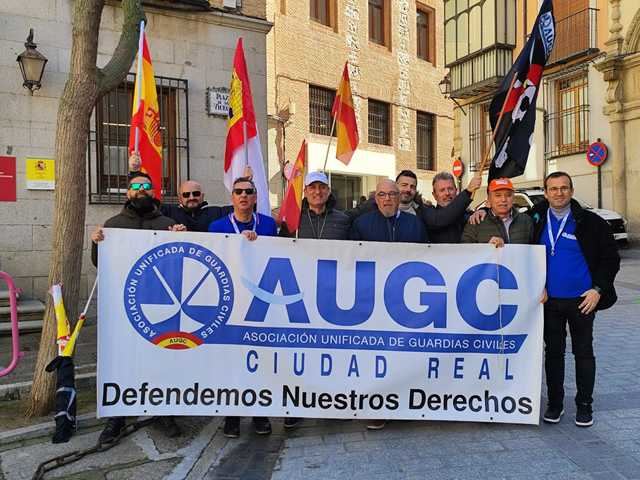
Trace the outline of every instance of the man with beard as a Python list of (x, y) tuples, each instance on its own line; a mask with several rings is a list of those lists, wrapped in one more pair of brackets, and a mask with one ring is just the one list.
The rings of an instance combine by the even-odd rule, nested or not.
[[(429, 240), (435, 243), (459, 243), (462, 230), (461, 224), (466, 218), (466, 208), (471, 202), (472, 194), (481, 186), (481, 178), (478, 174), (471, 179), (467, 188), (458, 194), (446, 195), (447, 199), (451, 195), (451, 200), (446, 200), (444, 195), (442, 199), (443, 203), (436, 207), (425, 204), (417, 191), (417, 176), (412, 170), (403, 170), (396, 176), (396, 182), (400, 195), (399, 211), (414, 215), (421, 220), (428, 232)], [(350, 217), (355, 218), (376, 208), (375, 200), (370, 200), (356, 208), (346, 212)], [(434, 178), (434, 191), (435, 193), (435, 178), (442, 178), (446, 175), (443, 171)], [(432, 239), (432, 232), (436, 233)], [(434, 193), (434, 198), (438, 199)]]
[[(450, 173), (442, 171), (435, 175), (432, 182), (433, 189), (432, 194), (436, 202), (435, 206), (428, 205), (423, 208), (428, 209), (432, 209), (438, 211), (445, 209), (458, 197), (468, 205), (472, 198), (465, 192), (472, 192), (475, 184), (469, 186), (459, 194), (455, 184), (455, 179)], [(430, 239), (432, 243), (459, 243), (470, 212), (465, 210), (452, 219), (450, 223), (439, 227), (433, 226), (429, 231)]]
[(193, 231), (204, 232), (208, 231), (208, 226), (214, 221), (232, 212), (233, 206), (216, 206), (210, 205), (204, 200), (205, 196), (202, 187), (198, 182), (191, 180), (187, 180), (180, 185), (178, 199), (179, 205), (164, 204), (160, 207), (161, 211), (164, 215), (173, 219), (178, 223), (185, 225), (188, 231)]
[[(128, 189), (126, 194), (127, 200), (121, 212), (110, 218), (104, 223), (104, 227), (109, 228), (137, 229), (148, 230), (165, 230), (180, 231), (185, 230), (185, 226), (177, 224), (173, 219), (163, 216), (159, 208), (160, 202), (154, 196), (154, 191), (151, 178), (147, 174), (137, 171), (129, 180)], [(99, 443), (110, 443), (118, 437), (125, 425), (125, 417), (110, 417), (99, 438)], [(159, 417), (159, 422), (166, 435), (171, 438), (179, 436), (181, 432), (173, 417)], [(91, 235), (92, 245), (92, 261), (94, 266), (98, 267), (98, 243), (104, 240), (103, 226), (98, 226)]]

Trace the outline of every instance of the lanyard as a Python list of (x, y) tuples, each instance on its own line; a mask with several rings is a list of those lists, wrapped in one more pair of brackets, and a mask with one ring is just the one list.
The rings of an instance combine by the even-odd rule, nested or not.
[(324, 216), (323, 221), (320, 227), (320, 215), (315, 215), (318, 217), (317, 224), (318, 228), (318, 232), (316, 232), (316, 228), (314, 227), (312, 218), (308, 209), (307, 213), (310, 225), (314, 238), (321, 239), (326, 222), (328, 214), (325, 206)]
[(551, 248), (551, 255), (554, 256), (555, 254), (555, 249), (557, 242), (561, 235), (566, 225), (568, 219), (571, 212), (569, 211), (562, 219), (557, 233), (555, 238), (552, 233), (551, 220), (550, 208), (547, 211), (547, 231)]
[[(235, 219), (233, 213), (230, 213), (229, 216), (230, 221), (233, 227), (236, 234), (237, 234), (241, 233), (239, 229)], [(253, 227), (252, 225), (251, 231), (255, 232), (256, 231), (257, 221), (255, 213), (252, 213)]]

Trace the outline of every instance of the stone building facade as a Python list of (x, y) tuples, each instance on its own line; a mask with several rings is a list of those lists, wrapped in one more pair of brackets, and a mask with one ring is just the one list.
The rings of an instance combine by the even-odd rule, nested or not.
[[(553, 0), (556, 23), (556, 42), (544, 74), (537, 102), (536, 127), (525, 173), (513, 180), (517, 187), (541, 187), (544, 176), (553, 171), (566, 171), (573, 176), (577, 197), (592, 205), (615, 210), (624, 216), (627, 212), (615, 199), (620, 180), (619, 161), (626, 155), (617, 140), (606, 113), (607, 98), (607, 84), (599, 66), (606, 57), (609, 47), (611, 8), (609, 0)], [(452, 72), (482, 58), (487, 49), (493, 49), (505, 58), (488, 77), (461, 83), (452, 77), (452, 96), (462, 104), (462, 110), (456, 108), (454, 134), (455, 155), (464, 161), (469, 176), (478, 168), (491, 136), (487, 107), (497, 86), (509, 69), (522, 48), (538, 13), (539, 0), (486, 0), (482, 2), (463, 2), (470, 10), (480, 5), (494, 5), (496, 22), (508, 24), (513, 35), (501, 42), (495, 41), (490, 45), (482, 45), (486, 50), (472, 48), (447, 60)], [(598, 139), (608, 147), (609, 157), (600, 170), (600, 190), (598, 186), (598, 169), (587, 162), (587, 148)], [(456, 0), (445, 0), (445, 23), (454, 23), (461, 18), (456, 10)], [(482, 200), (484, 195), (478, 194), (477, 199)]]
[[(154, 0), (144, 3), (148, 23), (146, 28), (155, 72), (165, 139), (166, 198), (175, 200), (176, 185), (189, 177), (202, 181), (207, 200), (215, 204), (229, 202), (222, 180), (226, 122), (226, 116), (212, 116), (207, 113), (206, 91), (210, 87), (229, 87), (234, 51), (238, 38), (243, 37), (257, 117), (266, 119), (266, 35), (272, 25), (266, 20), (266, 3), (256, 0), (243, 0), (241, 8), (224, 8), (222, 0), (215, 0), (210, 7), (205, 0), (189, 2)], [(17, 201), (0, 203), (0, 268), (13, 276), (25, 295), (42, 299), (46, 297), (53, 217), (53, 191), (28, 189), (26, 183), (26, 163), (29, 158), (53, 159), (57, 108), (68, 75), (71, 43), (71, 18), (72, 0), (3, 0), (0, 4), (0, 102), (4, 111), (0, 121), (0, 155), (15, 157), (17, 169)], [(82, 284), (84, 295), (96, 272), (89, 260), (89, 235), (93, 227), (118, 212), (123, 201), (123, 180), (126, 173), (126, 147), (131, 107), (131, 90), (133, 78), (131, 73), (122, 86), (98, 102), (90, 127), (88, 163), (89, 184), (77, 186), (88, 190), (85, 250), (77, 253), (84, 256)], [(34, 31), (38, 50), (48, 58), (40, 90), (31, 95), (22, 86), (23, 81), (15, 58), (24, 50), (24, 42), (31, 27)], [(122, 23), (122, 12), (118, 2), (112, 1), (105, 6), (100, 30), (98, 66), (106, 64), (117, 43)], [(262, 138), (266, 138), (266, 124), (260, 124)]]
[(450, 168), (453, 125), (451, 102), (443, 97), (438, 86), (444, 76), (442, 0), (270, 0), (267, 5), (267, 18), (275, 24), (267, 39), (269, 138), (269, 171), (272, 194), (281, 196), (283, 185), (282, 173), (284, 165), (295, 160), (303, 140), (307, 141), (309, 170), (323, 169), (332, 123), (328, 115), (344, 66), (348, 62), (360, 138), (360, 145), (350, 164), (345, 166), (335, 159), (335, 140), (328, 154), (327, 171), (341, 208), (351, 208), (360, 196), (372, 191), (378, 178), (394, 177), (402, 169), (415, 170), (419, 177), (419, 188), (429, 194), (431, 190), (430, 180), (436, 171)]
[(603, 102), (603, 112), (610, 128), (612, 150), (617, 153), (611, 157), (612, 181), (612, 203), (614, 208), (625, 215), (629, 221), (629, 229), (636, 239), (640, 236), (640, 137), (638, 133), (640, 129), (640, 4), (634, 0), (609, 0), (609, 9), (607, 39), (605, 43), (606, 56), (596, 67), (602, 74), (605, 87), (602, 92)]

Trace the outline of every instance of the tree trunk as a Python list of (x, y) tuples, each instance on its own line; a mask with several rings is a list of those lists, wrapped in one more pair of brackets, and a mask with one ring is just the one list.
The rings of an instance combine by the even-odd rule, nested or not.
[[(105, 0), (76, 0), (74, 4), (71, 60), (69, 77), (60, 100), (57, 119), (55, 152), (56, 164), (56, 180), (52, 251), (48, 280), (49, 285), (62, 282), (64, 301), (69, 319), (77, 319), (86, 211), (86, 152), (90, 117), (98, 97), (120, 83), (127, 73), (135, 57), (139, 29), (137, 25), (143, 17), (143, 13), (140, 0), (123, 0), (122, 5), (125, 20), (119, 44), (110, 62), (100, 71), (96, 65), (99, 26)], [(45, 372), (45, 367), (56, 354), (57, 327), (51, 297), (48, 297), (30, 399), (26, 414), (30, 416), (42, 416), (50, 411), (54, 401), (55, 375)]]

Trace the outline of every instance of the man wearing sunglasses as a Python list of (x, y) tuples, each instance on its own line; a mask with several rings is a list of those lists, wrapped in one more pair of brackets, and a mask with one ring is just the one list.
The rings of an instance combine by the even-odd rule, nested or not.
[(210, 224), (214, 221), (232, 212), (233, 206), (216, 206), (210, 205), (204, 200), (205, 196), (202, 187), (198, 182), (192, 180), (188, 180), (180, 184), (178, 198), (179, 205), (164, 204), (160, 207), (163, 214), (173, 219), (178, 223), (185, 225), (188, 231), (192, 231), (207, 232)]
[[(127, 200), (121, 212), (110, 218), (104, 223), (104, 227), (113, 228), (180, 231), (185, 230), (184, 226), (176, 223), (176, 221), (162, 214), (159, 207), (160, 203), (154, 196), (154, 187), (151, 179), (146, 173), (136, 172), (129, 180), (128, 189), (126, 194)], [(109, 443), (115, 440), (125, 426), (125, 417), (110, 417), (99, 438), (100, 443)], [(159, 422), (166, 435), (171, 438), (181, 435), (181, 431), (173, 417), (159, 417)], [(91, 235), (92, 245), (92, 262), (97, 268), (98, 260), (98, 244), (105, 238), (102, 226), (98, 226)]]
[[(277, 227), (273, 218), (261, 214), (254, 211), (257, 199), (257, 194), (254, 182), (248, 177), (239, 177), (234, 181), (231, 196), (233, 212), (213, 222), (209, 227), (209, 232), (220, 233), (241, 234), (251, 241), (255, 241), (258, 235), (277, 236)], [(226, 417), (223, 432), (227, 438), (237, 438), (240, 434), (240, 417)], [(252, 417), (256, 434), (265, 435), (270, 434), (272, 430), (269, 419), (265, 417)]]
[(232, 190), (231, 199), (233, 211), (210, 224), (208, 228), (208, 232), (221, 233), (232, 233), (241, 234), (250, 240), (255, 240), (258, 235), (274, 236), (277, 235), (277, 227), (273, 218), (255, 212), (255, 207), (257, 200), (257, 190), (252, 180), (248, 177), (239, 177), (234, 181)]

